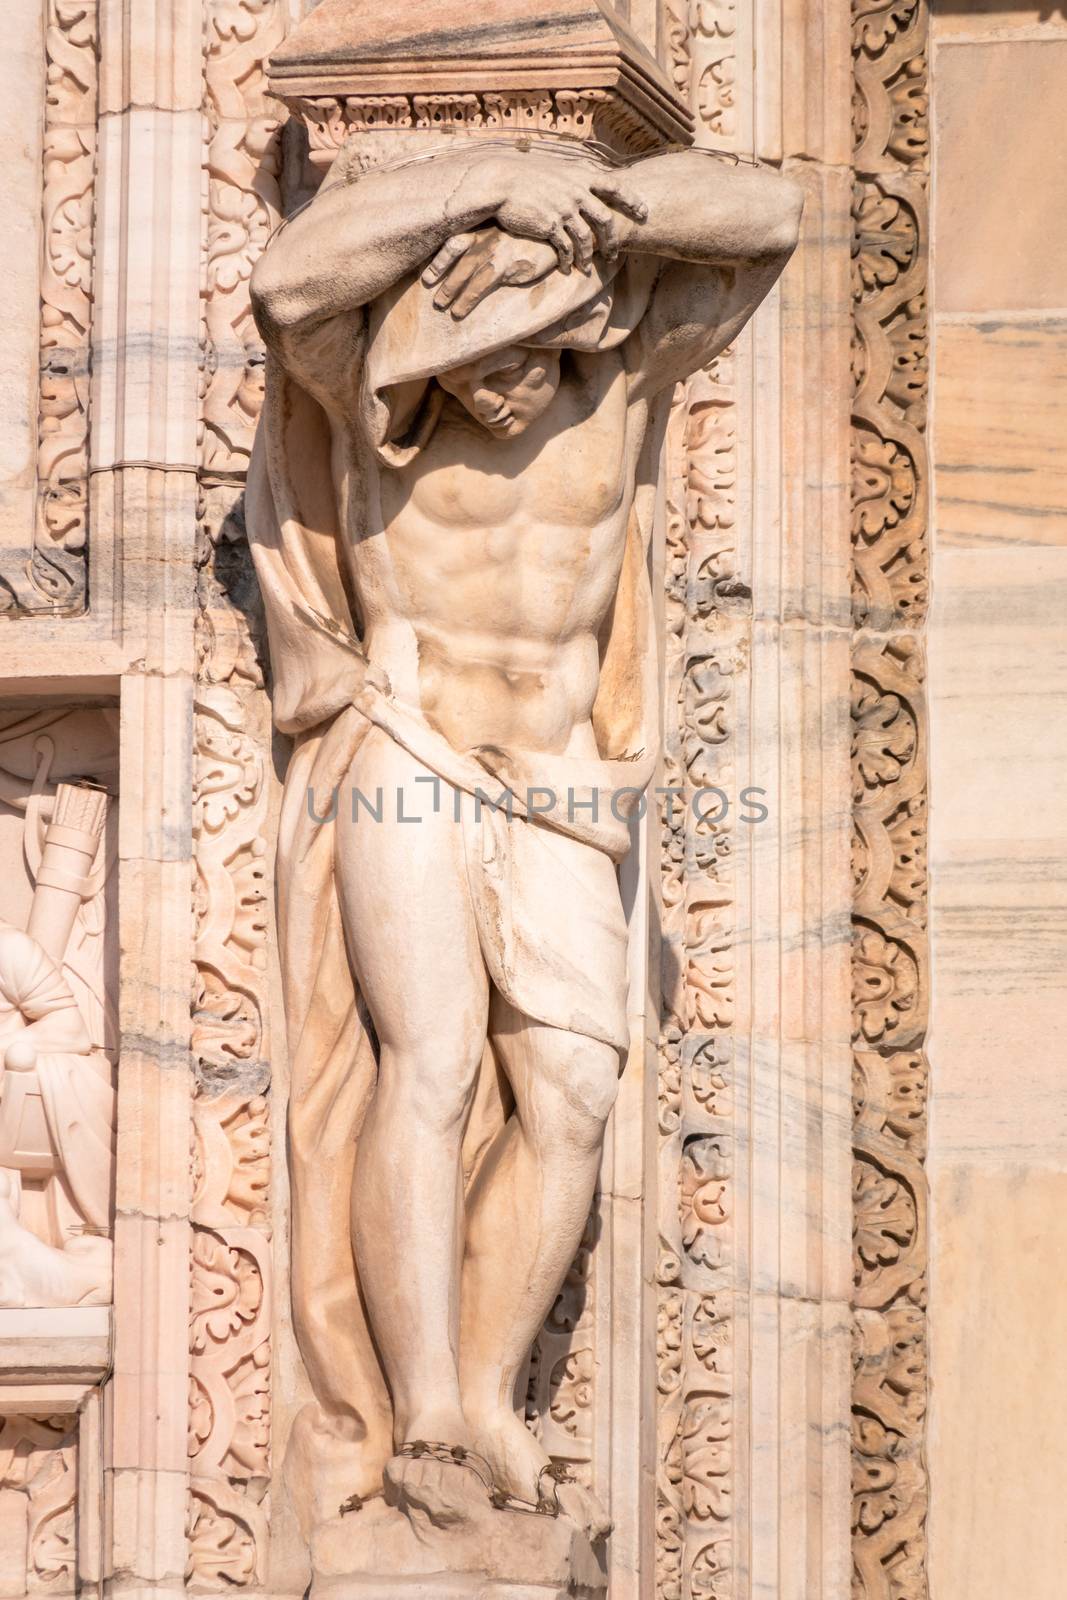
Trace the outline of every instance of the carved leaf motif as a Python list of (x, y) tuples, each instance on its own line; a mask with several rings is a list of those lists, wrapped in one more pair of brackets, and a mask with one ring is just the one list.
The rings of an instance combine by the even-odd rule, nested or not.
[(857, 928), (854, 937), (853, 970), (853, 1006), (855, 1031), (873, 1045), (892, 1042), (892, 1036), (904, 1036), (917, 1011), (918, 995), (918, 973), (914, 957), (901, 943), (885, 938), (878, 930)]
[(685, 750), (688, 775), (693, 785), (699, 788), (715, 784), (716, 771), (711, 753), (730, 738), (729, 707), (733, 692), (733, 672), (728, 665), (711, 656), (693, 660), (687, 669), (685, 707), (687, 732)]
[(198, 1480), (266, 1480), (269, 1470), (270, 1341), (269, 1336), (269, 1255), (265, 1240), (251, 1229), (217, 1231), (196, 1227), (193, 1234), (189, 1449), (193, 1472)]
[(859, 299), (873, 291), (880, 291), (895, 283), (913, 264), (918, 246), (918, 233), (915, 218), (898, 196), (889, 193), (875, 181), (855, 184), (852, 209), (854, 232), (854, 292)]
[[(0, 1490), (17, 1491), (25, 1496), (26, 1568), (21, 1581), (28, 1592), (73, 1587), (76, 1552), (75, 1533), (77, 1474), (77, 1436), (70, 1417), (11, 1416), (0, 1420)], [(9, 1566), (13, 1552), (5, 1550), (5, 1576), (13, 1577)]]
[(906, 413), (910, 424), (921, 427), (925, 419), (922, 413), (926, 395), (929, 340), (925, 306), (923, 299), (913, 299), (904, 303), (893, 317), (884, 324), (892, 355), (892, 362), (885, 397)]
[(260, 766), (256, 753), (242, 736), (226, 732), (205, 722), (197, 745), (194, 766), (194, 803), (198, 806), (201, 823), (209, 832), (217, 832), (237, 816), (242, 807), (253, 804), (257, 798), (260, 779)]
[(686, 418), (685, 443), (688, 454), (686, 514), (691, 528), (708, 531), (733, 528), (736, 519), (735, 502), (736, 497), (737, 451), (735, 409), (728, 396), (695, 399)]
[(701, 1389), (719, 1396), (724, 1402), (732, 1395), (731, 1381), (733, 1369), (732, 1324), (715, 1296), (703, 1296), (693, 1314), (690, 1337), (694, 1355), (701, 1368)]
[(701, 75), (698, 98), (698, 108), (701, 119), (711, 134), (730, 140), (736, 134), (735, 83), (736, 59), (731, 52), (709, 64)]
[(859, 1263), (858, 1271), (894, 1264), (914, 1239), (916, 1228), (915, 1202), (903, 1182), (879, 1171), (866, 1162), (858, 1161), (854, 1164), (853, 1195), (855, 1248)]
[(708, 1115), (729, 1115), (733, 1107), (728, 1102), (730, 1057), (728, 1044), (720, 1039), (712, 1039), (701, 1045), (694, 1055), (690, 1071), (690, 1082), (694, 1099)]
[(732, 932), (719, 906), (698, 904), (690, 908), (686, 983), (690, 1025), (705, 1030), (730, 1027), (733, 1020), (734, 961)]
[(913, 467), (910, 459), (893, 440), (879, 438), (857, 430), (853, 437), (853, 501), (852, 522), (854, 538), (871, 543), (899, 524), (909, 512), (914, 501), (915, 487)]
[(681, 1600), (682, 1551), (683, 1547), (681, 1525), (682, 1519), (679, 1509), (661, 1498), (657, 1503), (656, 1518), (656, 1593), (660, 1600)]
[(666, 1135), (677, 1131), (681, 1118), (681, 1054), (682, 1032), (675, 1024), (664, 1030), (660, 1041), (658, 1087), (658, 1116), (660, 1132)]
[(690, 0), (690, 28), (694, 34), (707, 38), (732, 36), (736, 30), (736, 0)]
[(702, 1545), (694, 1557), (690, 1569), (690, 1591), (695, 1600), (731, 1600), (733, 1592), (732, 1557), (732, 1543), (727, 1536)]
[[(550, 1377), (551, 1402), (550, 1407), (552, 1418), (571, 1435), (588, 1434), (589, 1418), (593, 1395), (594, 1367), (593, 1351), (588, 1345), (571, 1352), (555, 1366)], [(584, 1420), (580, 1428), (580, 1418)]]
[(727, 1521), (731, 1507), (731, 1469), (732, 1465), (730, 1408), (727, 1402), (710, 1399), (695, 1399), (688, 1405), (684, 1428), (684, 1503), (687, 1514), (698, 1522)]
[(730, 1170), (722, 1139), (715, 1137), (696, 1137), (687, 1142), (681, 1167), (680, 1204), (683, 1243), (690, 1260), (707, 1268), (718, 1268), (725, 1262), (726, 1242), (722, 1230), (729, 1217), (727, 1196)]
[(887, 822), (886, 829), (892, 845), (893, 857), (891, 876), (887, 887), (890, 897), (908, 914), (924, 923), (927, 886), (927, 820), (925, 796), (916, 796), (899, 809)]
[(879, 55), (891, 40), (914, 22), (919, 0), (872, 0), (863, 0), (853, 8), (853, 31), (854, 47), (873, 55)]
[(854, 798), (859, 801), (867, 791), (877, 790), (899, 780), (903, 769), (915, 754), (917, 738), (914, 716), (896, 694), (880, 692), (875, 686), (858, 677), (854, 686), (852, 721), (853, 734)]
[(894, 1516), (905, 1501), (895, 1490), (898, 1474), (891, 1454), (892, 1441), (883, 1426), (874, 1419), (856, 1418), (854, 1422), (853, 1481), (854, 1527), (865, 1533), (877, 1532), (886, 1520)]
[(226, 184), (216, 182), (211, 185), (212, 219), (208, 240), (208, 291), (231, 292), (250, 278), (254, 260), (249, 248), (257, 222), (263, 218), (257, 196)]
[(191, 1349), (196, 1353), (203, 1353), (212, 1341), (222, 1343), (243, 1326), (254, 1320), (262, 1300), (263, 1285), (253, 1262), (239, 1250), (228, 1247), (216, 1234), (198, 1229), (194, 1235), (193, 1252)]
[(271, 1146), (268, 1099), (263, 1096), (246, 1097), (238, 1093), (211, 1097), (201, 1090), (194, 1099), (194, 1180), (193, 1219), (206, 1227), (225, 1227), (234, 1223), (267, 1229)]
[(912, 165), (925, 161), (929, 151), (928, 96), (925, 55), (919, 55), (907, 61), (889, 88), (889, 97), (893, 118), (893, 123), (889, 146), (890, 152), (905, 165)]
[(187, 1533), (189, 1542), (187, 1578), (201, 1584), (212, 1582), (245, 1586), (255, 1580), (257, 1568), (257, 1521), (253, 1519), (254, 1507), (247, 1507), (237, 1495), (222, 1484), (198, 1484), (191, 1491)]
[(659, 1299), (657, 1311), (657, 1386), (662, 1397), (672, 1395), (679, 1389), (681, 1382), (683, 1305), (681, 1293), (673, 1293)]
[(854, 1082), (854, 1118), (858, 1126), (877, 1134), (888, 1133), (905, 1143), (917, 1143), (921, 1152), (926, 1112), (927, 1068), (922, 1054), (916, 1052), (888, 1056), (862, 1052), (855, 1057)]

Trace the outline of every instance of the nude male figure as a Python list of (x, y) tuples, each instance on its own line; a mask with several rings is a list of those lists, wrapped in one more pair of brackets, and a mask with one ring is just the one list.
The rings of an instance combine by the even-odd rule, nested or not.
[[(654, 156), (617, 170), (585, 155), (479, 147), (472, 140), (427, 162), (370, 172), (321, 196), (276, 237), (253, 274), (253, 307), (272, 354), (327, 409), (338, 447), (356, 463), (373, 517), (349, 533), (363, 653), (380, 679), (458, 752), (487, 748), (597, 761), (593, 708), (601, 673), (600, 636), (619, 583), (638, 465), (657, 399), (729, 344), (773, 283), (795, 244), (802, 200), (796, 186), (769, 171), (735, 167), (691, 152)], [(433, 771), (375, 726), (361, 743), (342, 791), (400, 793), (414, 827), (354, 820), (344, 798), (337, 817), (336, 871), (349, 955), (380, 1044), (378, 1084), (360, 1136), (353, 1205), (356, 1263), (394, 1407), (396, 1447), (421, 1438), (477, 1448), (509, 1493), (537, 1500), (547, 1458), (516, 1412), (516, 1382), (583, 1235), (620, 1068), (618, 1045), (523, 1015), (492, 983), (480, 946), (460, 831), (447, 803), (435, 815), (428, 803)], [(622, 257), (645, 302), (637, 327), (614, 349), (586, 351), (519, 341), (436, 372), (439, 411), (432, 435), (414, 456), (383, 466), (362, 431), (360, 389), (369, 307), (408, 274), (423, 270), (441, 316), (455, 328), (509, 285), (530, 285)], [(487, 1033), (517, 1104), (464, 1200), (460, 1151)], [(596, 853), (589, 871), (618, 904), (612, 860)]]

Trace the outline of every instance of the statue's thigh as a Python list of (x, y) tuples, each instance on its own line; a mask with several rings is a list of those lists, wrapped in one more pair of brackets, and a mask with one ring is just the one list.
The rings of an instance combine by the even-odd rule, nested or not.
[(488, 986), (469, 894), (461, 828), (454, 820), (449, 791), (441, 784), (441, 805), (434, 811), (435, 789), (430, 771), (377, 728), (364, 739), (339, 795), (336, 829), (337, 879), (350, 956), (382, 1044), (403, 1050), (441, 1039), (452, 1029), (483, 1031), (488, 1005)]
[(619, 1056), (614, 1047), (592, 1038), (532, 1020), (522, 1014), (494, 990), (490, 1007), (490, 1034), (494, 1051), (510, 1082), (520, 1114), (531, 1137), (550, 1141), (569, 1131), (574, 1122), (599, 1132), (617, 1096), (619, 1076)]

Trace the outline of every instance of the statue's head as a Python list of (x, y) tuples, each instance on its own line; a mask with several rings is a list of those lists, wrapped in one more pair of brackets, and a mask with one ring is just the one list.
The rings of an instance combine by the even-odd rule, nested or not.
[(520, 345), (511, 345), (441, 373), (437, 380), (442, 389), (459, 400), (464, 409), (495, 437), (510, 438), (520, 435), (547, 410), (558, 389), (560, 380), (560, 354), (558, 350), (532, 348)]

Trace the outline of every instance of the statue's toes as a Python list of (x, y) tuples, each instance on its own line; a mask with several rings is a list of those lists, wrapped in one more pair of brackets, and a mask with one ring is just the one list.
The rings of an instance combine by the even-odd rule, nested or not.
[(459, 1465), (423, 1457), (395, 1456), (387, 1464), (385, 1474), (386, 1498), (412, 1518), (425, 1517), (435, 1526), (443, 1527), (469, 1521), (474, 1517), (484, 1515), (488, 1502), (485, 1489), (472, 1473)]
[(595, 1496), (576, 1482), (557, 1485), (557, 1495), (561, 1513), (582, 1530), (592, 1542), (608, 1537), (614, 1524)]

